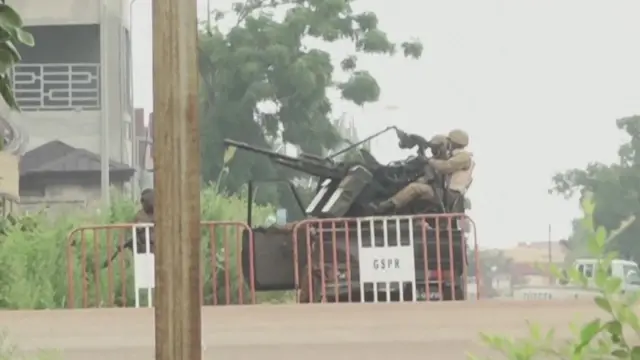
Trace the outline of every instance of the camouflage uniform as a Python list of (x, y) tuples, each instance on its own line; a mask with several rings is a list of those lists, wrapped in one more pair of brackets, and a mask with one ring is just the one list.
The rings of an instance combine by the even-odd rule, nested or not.
[[(461, 130), (453, 130), (447, 135), (448, 144), (452, 149), (450, 158), (434, 158), (429, 159), (429, 164), (437, 171), (442, 174), (449, 176), (448, 186), (448, 190), (464, 195), (471, 183), (472, 179), (472, 173), (475, 165), (472, 158), (472, 154), (464, 149), (470, 143), (467, 133)], [(388, 200), (378, 206), (378, 212), (401, 208), (415, 199), (434, 200), (435, 196), (435, 192), (433, 188), (422, 179), (408, 185)]]
[[(154, 223), (154, 194), (152, 189), (145, 189), (141, 194), (140, 203), (142, 208), (137, 212), (134, 218), (134, 223)], [(138, 251), (142, 253), (146, 252), (146, 234), (145, 229), (141, 228), (137, 230), (137, 244)], [(149, 240), (151, 249), (149, 251), (154, 252), (154, 230), (152, 227), (149, 232), (150, 236)]]
[[(133, 223), (154, 223), (153, 212), (154, 203), (153, 196), (153, 190), (149, 189), (144, 189), (141, 195), (140, 202), (142, 208), (134, 215)], [(136, 246), (139, 253), (143, 253), (146, 252), (146, 243), (145, 239), (146, 233), (144, 229), (137, 229), (137, 239)], [(103, 268), (107, 268), (122, 250), (119, 246), (112, 256), (103, 263)], [(124, 248), (133, 251), (133, 237), (125, 242)], [(153, 227), (150, 231), (150, 241), (151, 252), (153, 252), (154, 246), (154, 242)], [(155, 292), (154, 297), (155, 299)]]

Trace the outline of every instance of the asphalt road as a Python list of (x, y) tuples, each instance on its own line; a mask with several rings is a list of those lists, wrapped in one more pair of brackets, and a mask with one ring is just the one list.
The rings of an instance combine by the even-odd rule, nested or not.
[[(209, 307), (203, 309), (203, 340), (206, 347), (204, 359), (244, 360), (267, 359), (329, 359), (333, 360), (363, 358), (368, 360), (411, 359), (465, 359), (467, 350), (484, 355), (488, 352), (476, 342), (480, 331), (521, 336), (527, 333), (526, 319), (548, 327), (556, 327), (557, 334), (563, 337), (569, 335), (568, 324), (575, 319), (587, 320), (602, 314), (590, 301), (525, 302), (521, 301), (486, 301), (477, 302), (402, 304), (368, 304), (278, 305)], [(14, 311), (0, 312), (0, 325), (8, 330), (11, 341), (26, 352), (47, 349), (60, 352), (63, 360), (89, 360), (142, 360), (154, 358), (153, 309), (92, 309), (92, 310)]]

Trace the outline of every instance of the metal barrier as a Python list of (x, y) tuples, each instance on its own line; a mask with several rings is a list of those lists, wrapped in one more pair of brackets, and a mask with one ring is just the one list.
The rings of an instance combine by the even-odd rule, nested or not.
[(474, 222), (464, 214), (440, 214), (436, 215), (398, 216), (333, 219), (308, 219), (297, 224), (293, 230), (293, 251), (295, 284), (299, 290), (298, 302), (372, 302), (450, 300), (463, 300), (467, 298), (467, 272), (468, 268), (467, 247), (468, 238), (473, 237), (473, 250), (476, 267), (476, 287), (480, 289), (478, 249)]
[[(67, 307), (72, 308), (109, 307), (152, 306), (155, 283), (155, 274), (153, 248), (153, 224), (115, 224), (100, 226), (89, 226), (76, 229), (71, 232), (68, 239), (67, 261), (68, 291)], [(244, 281), (241, 263), (242, 236), (249, 236), (249, 254), (253, 254), (252, 232), (245, 223), (235, 222), (202, 222), (202, 258), (201, 295), (203, 299), (203, 305), (220, 305), (256, 303), (252, 261), (249, 281)]]

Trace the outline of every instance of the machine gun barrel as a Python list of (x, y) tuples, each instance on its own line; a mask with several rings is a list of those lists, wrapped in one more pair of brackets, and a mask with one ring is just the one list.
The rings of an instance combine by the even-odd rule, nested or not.
[(341, 178), (345, 172), (331, 161), (322, 158), (304, 154), (300, 157), (294, 157), (278, 153), (274, 151), (249, 145), (249, 144), (225, 138), (224, 143), (226, 147), (231, 146), (247, 151), (259, 154), (266, 156), (276, 163), (280, 165), (306, 173), (315, 176), (323, 178)]

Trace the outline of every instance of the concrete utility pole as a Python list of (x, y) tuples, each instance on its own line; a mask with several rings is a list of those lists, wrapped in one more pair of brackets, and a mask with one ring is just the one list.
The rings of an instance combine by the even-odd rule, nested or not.
[(156, 271), (155, 322), (156, 360), (202, 360), (201, 329), (200, 262), (200, 163), (198, 107), (197, 35), (196, 0), (153, 0), (153, 12), (154, 150), (155, 170), (154, 183), (156, 198), (155, 203)]

